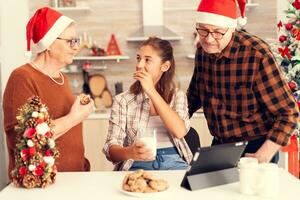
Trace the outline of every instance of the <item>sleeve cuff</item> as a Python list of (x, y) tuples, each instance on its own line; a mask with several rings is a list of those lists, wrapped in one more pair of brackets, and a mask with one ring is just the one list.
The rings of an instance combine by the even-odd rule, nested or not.
[(115, 162), (111, 160), (110, 156), (109, 151), (110, 146), (115, 145), (123, 146), (121, 145), (115, 141), (112, 141), (110, 142), (105, 143), (103, 148), (102, 151), (105, 155), (107, 159), (108, 160), (114, 164), (114, 165), (118, 165), (119, 164), (123, 162), (121, 161)]

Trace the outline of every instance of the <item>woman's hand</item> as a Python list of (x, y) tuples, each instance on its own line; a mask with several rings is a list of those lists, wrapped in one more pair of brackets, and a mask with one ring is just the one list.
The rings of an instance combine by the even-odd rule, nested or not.
[(155, 156), (154, 158), (152, 150), (146, 147), (145, 143), (144, 143), (140, 141), (136, 141), (130, 148), (130, 154), (131, 159), (135, 160), (136, 161), (151, 161), (155, 160)]
[(153, 80), (150, 74), (144, 70), (140, 70), (142, 71), (136, 71), (134, 74), (134, 79), (138, 80), (141, 84), (142, 87), (145, 93), (149, 94), (148, 95), (152, 92), (155, 91), (155, 88)]
[(82, 105), (80, 102), (80, 98), (81, 97), (77, 96), (75, 101), (72, 106), (68, 115), (69, 115), (72, 121), (76, 124), (80, 123), (81, 122), (88, 117), (89, 114), (93, 111), (94, 107), (94, 101), (91, 99), (89, 103), (85, 105)]

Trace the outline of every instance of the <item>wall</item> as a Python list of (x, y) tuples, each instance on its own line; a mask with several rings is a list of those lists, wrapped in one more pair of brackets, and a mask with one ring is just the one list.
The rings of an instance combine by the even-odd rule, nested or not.
[[(111, 33), (115, 33), (120, 47), (123, 54), (130, 56), (130, 60), (125, 60), (118, 63), (112, 61), (104, 62), (108, 66), (108, 70), (97, 72), (106, 75), (109, 83), (109, 87), (114, 94), (113, 84), (119, 80), (123, 80), (125, 90), (132, 82), (132, 74), (135, 64), (135, 55), (140, 43), (126, 42), (126, 38), (140, 27), (142, 26), (142, 1), (138, 0), (130, 0), (126, 1), (120, 0), (114, 0), (110, 1), (102, 0), (86, 0), (85, 3), (91, 7), (91, 11), (80, 13), (65, 12), (65, 14), (75, 19), (78, 25), (78, 33), (81, 34), (85, 31), (92, 35), (95, 41), (104, 48), (106, 48)], [(189, 54), (194, 53), (193, 42), (193, 38), (192, 34), (195, 26), (194, 20), (195, 14), (194, 10), (197, 8), (199, 0), (168, 0), (164, 0), (164, 22), (166, 26), (184, 38), (183, 40), (172, 42), (175, 52), (175, 57), (177, 65), (177, 78), (180, 82), (181, 88), (185, 90), (188, 86), (193, 69), (194, 61), (185, 57)], [(276, 37), (276, 3), (272, 0), (254, 0), (255, 3), (259, 3), (259, 6), (251, 9), (247, 9), (248, 22), (247, 29), (248, 31), (265, 39)], [(29, 2), (31, 15), (39, 6), (51, 5), (51, 1), (42, 1), (32, 0)], [(75, 78), (80, 81), (81, 76), (72, 75), (71, 79)], [(102, 65), (102, 62), (93, 62), (94, 65)]]
[(0, 62), (1, 66), (0, 71), (1, 76), (0, 91), (1, 95), (0, 102), (1, 109), (0, 118), (0, 156), (1, 160), (0, 165), (0, 190), (4, 185), (8, 183), (7, 174), (7, 157), (5, 141), (4, 139), (5, 137), (3, 129), (2, 108), (2, 92), (3, 92), (8, 78), (12, 70), (16, 67), (26, 62), (26, 58), (24, 57), (25, 43), (26, 45), (25, 34), (25, 25), (28, 20), (28, 12), (29, 14), (28, 4), (27, 0), (12, 0), (8, 1), (2, 0), (0, 2)]

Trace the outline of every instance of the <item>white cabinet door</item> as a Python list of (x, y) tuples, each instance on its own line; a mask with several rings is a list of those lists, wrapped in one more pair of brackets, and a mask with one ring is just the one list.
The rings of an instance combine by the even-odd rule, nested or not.
[(85, 154), (86, 158), (90, 161), (91, 167), (91, 171), (106, 171), (113, 170), (113, 166), (111, 162), (108, 161), (102, 151), (106, 138), (108, 129), (108, 120), (106, 119), (96, 119), (98, 120), (88, 119), (90, 120), (85, 120), (83, 123), (83, 134), (85, 150)]
[(198, 114), (197, 116), (193, 116), (190, 120), (191, 126), (192, 127), (196, 130), (199, 135), (201, 146), (202, 147), (206, 147), (211, 145), (212, 137), (208, 128), (206, 119), (205, 118), (204, 114)]

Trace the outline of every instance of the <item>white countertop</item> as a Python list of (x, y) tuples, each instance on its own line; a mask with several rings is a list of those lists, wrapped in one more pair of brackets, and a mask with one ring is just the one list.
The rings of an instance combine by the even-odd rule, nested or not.
[[(0, 192), (0, 200), (31, 200), (35, 199), (50, 200), (66, 199), (79, 200), (96, 199), (94, 200), (107, 199), (116, 200), (137, 199), (121, 192), (121, 185), (124, 177), (127, 172), (114, 172), (110, 171), (106, 172), (102, 171), (103, 172), (78, 172), (58, 173), (56, 183), (44, 189), (29, 189), (17, 188), (11, 184)], [(148, 198), (152, 200), (158, 199), (185, 200), (194, 200), (198, 199), (207, 200), (219, 199), (226, 200), (251, 200), (262, 199), (256, 196), (243, 195), (239, 193), (239, 182), (194, 191), (190, 191), (180, 187), (180, 184), (185, 171), (155, 171), (154, 173), (157, 177), (165, 179), (169, 182), (170, 187), (167, 191)], [(300, 181), (288, 173), (288, 172), (280, 168), (280, 190), (278, 199), (286, 200), (299, 198), (300, 194)]]
[[(87, 119), (88, 120), (106, 119), (109, 119), (110, 117), (110, 109), (105, 110), (100, 112), (94, 112), (89, 115)], [(193, 118), (198, 117), (204, 117), (204, 116), (203, 112), (196, 112), (193, 114)]]

